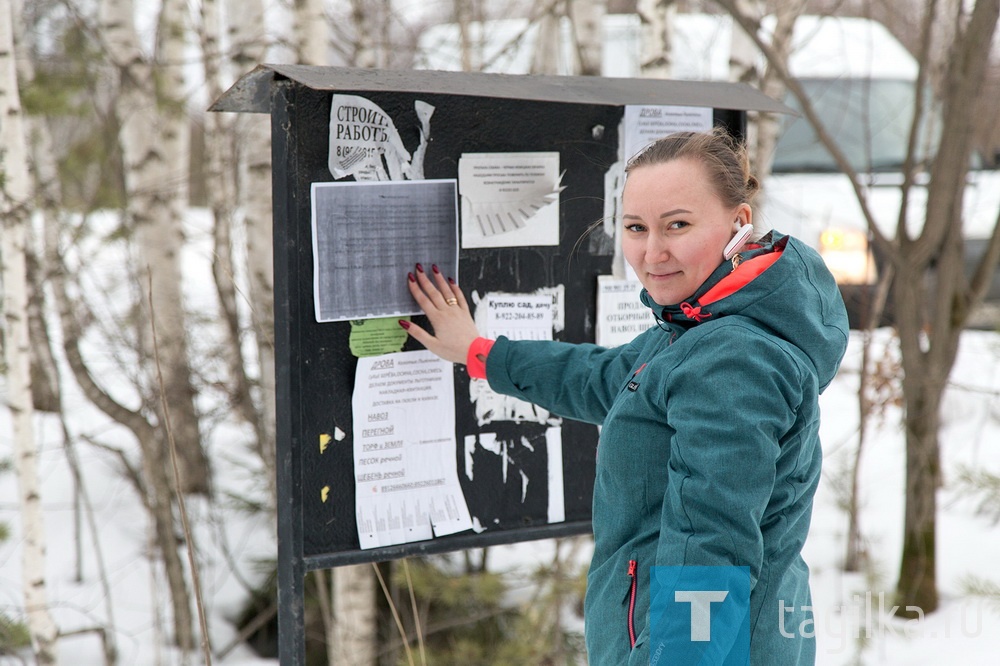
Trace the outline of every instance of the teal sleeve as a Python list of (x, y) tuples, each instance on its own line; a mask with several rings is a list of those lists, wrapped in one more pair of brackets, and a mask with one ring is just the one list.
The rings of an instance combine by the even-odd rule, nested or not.
[(595, 424), (601, 424), (638, 357), (641, 345), (640, 336), (633, 343), (610, 349), (587, 343), (578, 344), (553, 341), (513, 341), (501, 336), (491, 349), (486, 362), (486, 374), (491, 388), (498, 393), (514, 396), (538, 405), (560, 416)]

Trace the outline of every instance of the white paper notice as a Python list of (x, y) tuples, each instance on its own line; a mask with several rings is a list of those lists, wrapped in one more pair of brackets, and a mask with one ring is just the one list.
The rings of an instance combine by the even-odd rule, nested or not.
[(662, 137), (678, 131), (687, 131), (702, 132), (712, 129), (713, 109), (706, 107), (652, 105), (627, 105), (624, 112), (625, 132), (625, 150), (624, 155), (626, 162), (652, 142)]
[(639, 334), (656, 324), (652, 311), (638, 299), (642, 286), (638, 280), (622, 280), (607, 276), (598, 276), (596, 344), (606, 347), (613, 347), (629, 343)]
[(418, 261), (425, 266), (437, 265), (446, 276), (458, 276), (458, 243), (456, 185), (454, 179), (436, 180), (369, 182), (332, 182), (311, 184), (314, 300), (316, 321), (323, 322), (418, 314), (421, 310), (408, 290), (406, 276)]
[(559, 194), (564, 188), (560, 185), (559, 152), (525, 152), (521, 153), (464, 153), (459, 160), (459, 189), (462, 205), (462, 248), (472, 248), (553, 245), (559, 245)]
[(356, 515), (360, 547), (365, 549), (423, 540), (472, 528), (472, 520), (457, 477), (453, 366), (427, 351), (413, 351), (359, 359), (352, 402), (354, 437), (353, 441), (356, 490)]

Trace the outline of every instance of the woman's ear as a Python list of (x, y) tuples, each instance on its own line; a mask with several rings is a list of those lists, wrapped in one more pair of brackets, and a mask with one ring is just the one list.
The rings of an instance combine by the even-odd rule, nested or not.
[(737, 217), (736, 222), (741, 226), (748, 225), (752, 225), (753, 210), (748, 203), (742, 203), (737, 208)]

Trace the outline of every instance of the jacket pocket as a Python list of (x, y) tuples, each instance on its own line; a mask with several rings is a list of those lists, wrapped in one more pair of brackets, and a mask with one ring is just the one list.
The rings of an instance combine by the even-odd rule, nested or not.
[(628, 562), (627, 574), (628, 580), (628, 586), (624, 601), (626, 606), (627, 632), (630, 650), (634, 648), (636, 643), (636, 637), (634, 617), (638, 582), (638, 572), (637, 561), (634, 555)]

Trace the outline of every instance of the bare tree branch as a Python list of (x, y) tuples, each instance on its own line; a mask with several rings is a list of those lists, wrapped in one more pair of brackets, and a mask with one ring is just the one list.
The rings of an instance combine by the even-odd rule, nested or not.
[(760, 26), (759, 22), (743, 13), (734, 0), (714, 0), (717, 4), (731, 15), (736, 23), (748, 34), (766, 58), (769, 65), (797, 100), (803, 112), (821, 142), (833, 158), (838, 167), (849, 179), (872, 237), (876, 245), (891, 255), (896, 242), (886, 237), (878, 228), (867, 202), (867, 193), (862, 185), (861, 178), (820, 119), (806, 93), (797, 79), (792, 76), (779, 56), (770, 45), (759, 36)]

